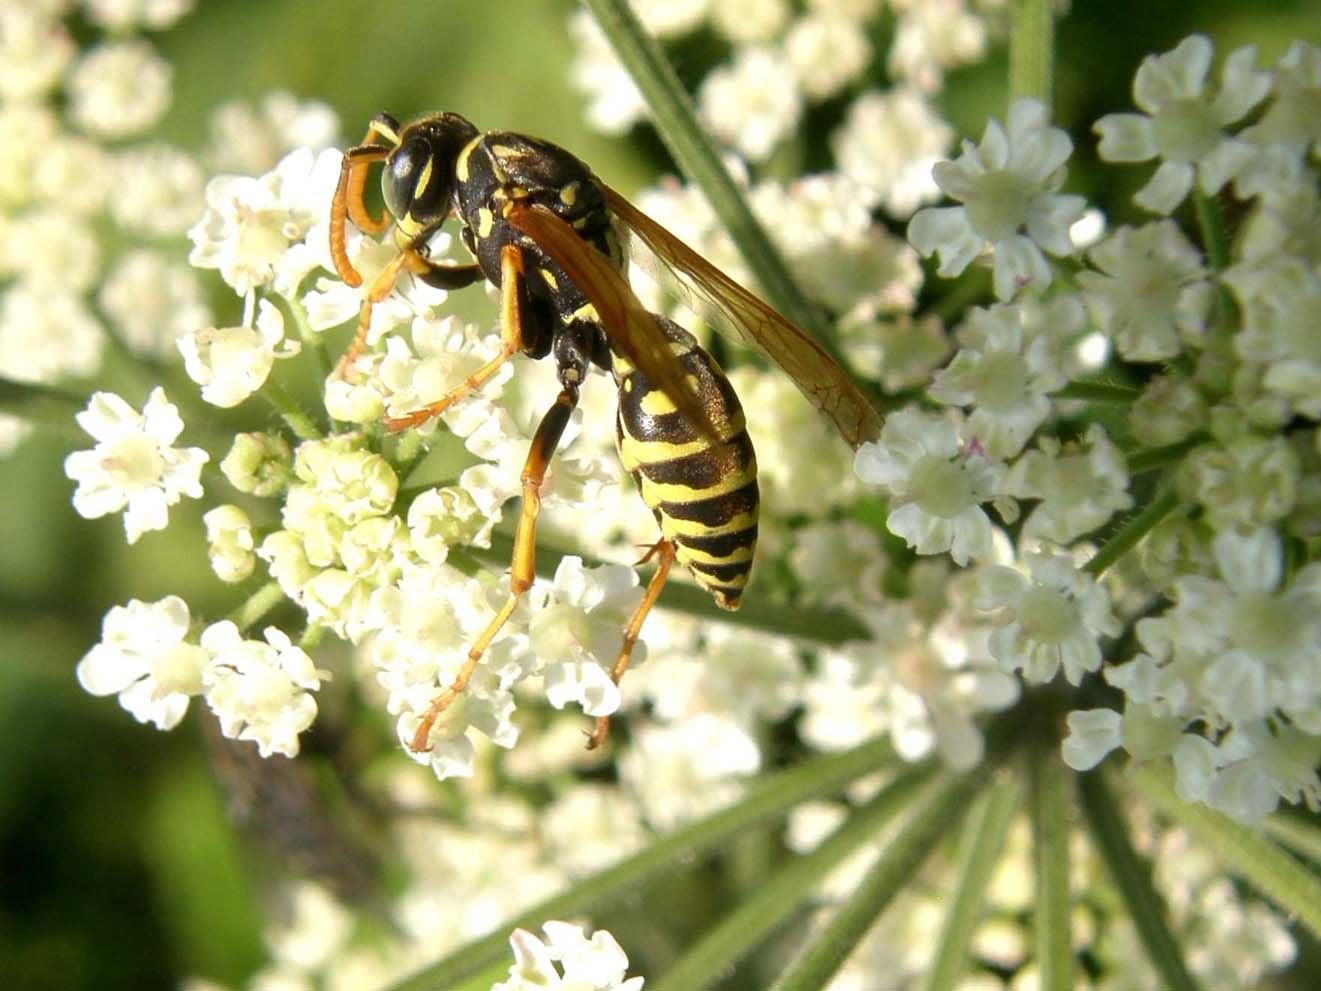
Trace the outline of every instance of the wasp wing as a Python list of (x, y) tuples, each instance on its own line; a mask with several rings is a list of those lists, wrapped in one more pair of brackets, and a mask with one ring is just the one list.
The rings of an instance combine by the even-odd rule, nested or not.
[(823, 415), (827, 416), (852, 448), (879, 437), (883, 416), (850, 376), (818, 343), (759, 298), (749, 292), (613, 189), (605, 188), (607, 206), (681, 281), (724, 317), (715, 324), (722, 329), (731, 330), (743, 342), (763, 351), (789, 375), (801, 391)]
[(710, 441), (721, 442), (720, 435), (705, 408), (694, 385), (657, 325), (657, 318), (645, 308), (624, 278), (603, 254), (593, 248), (565, 221), (546, 206), (515, 203), (507, 208), (505, 219), (517, 230), (531, 238), (563, 271), (594, 307), (616, 350), (646, 377), (650, 384), (662, 390), (675, 404), (677, 410)]

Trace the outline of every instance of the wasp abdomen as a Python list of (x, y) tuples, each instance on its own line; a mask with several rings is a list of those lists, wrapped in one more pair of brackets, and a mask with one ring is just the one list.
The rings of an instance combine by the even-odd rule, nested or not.
[(755, 456), (740, 403), (722, 370), (686, 330), (658, 315), (657, 322), (690, 379), (719, 441), (713, 440), (684, 417), (665, 393), (653, 387), (639, 371), (616, 355), (613, 369), (619, 388), (617, 435), (621, 459), (636, 481), (643, 500), (654, 512), (663, 536), (675, 544), (676, 556), (723, 608), (736, 609), (749, 576), (756, 543), (759, 500)]

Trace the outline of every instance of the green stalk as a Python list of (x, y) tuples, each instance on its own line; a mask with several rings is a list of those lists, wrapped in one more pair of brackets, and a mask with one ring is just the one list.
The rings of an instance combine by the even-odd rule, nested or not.
[(20, 418), (37, 427), (60, 435), (71, 441), (87, 441), (87, 435), (78, 428), (74, 416), (87, 407), (88, 398), (59, 387), (19, 381), (0, 376), (0, 412)]
[(1207, 441), (1210, 435), (1203, 431), (1196, 431), (1182, 441), (1159, 447), (1143, 448), (1127, 453), (1126, 459), (1130, 473), (1135, 475), (1167, 466), (1179, 462), (1187, 452)]
[(1121, 557), (1130, 550), (1166, 516), (1178, 506), (1179, 500), (1172, 490), (1167, 488), (1160, 493), (1137, 514), (1127, 521), (1103, 543), (1093, 558), (1082, 569), (1098, 578)]
[(1033, 839), (1033, 854), (1036, 874), (1034, 919), (1036, 958), (1040, 991), (1071, 991), (1073, 984), (1073, 962), (1071, 931), (1071, 906), (1069, 886), (1069, 831), (1068, 818), (1070, 777), (1059, 758), (1058, 749), (1040, 741), (1027, 750), (1029, 789), (1028, 807)]
[(310, 351), (313, 355), (320, 378), (324, 380), (330, 373), (332, 367), (326, 347), (323, 335), (312, 328), (307, 317), (306, 309), (298, 299), (281, 299), (296, 328), (304, 349)]
[(261, 620), (269, 612), (285, 600), (285, 594), (277, 582), (272, 581), (264, 585), (235, 609), (230, 612), (226, 618), (235, 623), (239, 630), (245, 632)]
[[(813, 852), (795, 860), (759, 885), (750, 895), (686, 951), (658, 981), (647, 986), (653, 991), (704, 991), (789, 918), (820, 885), (826, 874), (868, 843), (879, 840), (884, 826), (913, 802), (923, 776), (912, 774), (899, 778), (864, 805), (859, 807)], [(936, 795), (947, 799), (950, 781), (943, 781)]]
[(749, 266), (767, 300), (788, 319), (814, 336), (842, 366), (847, 367), (834, 345), (832, 327), (823, 313), (807, 299), (789, 268), (746, 202), (745, 196), (724, 165), (719, 152), (697, 120), (692, 103), (657, 42), (646, 32), (625, 0), (586, 0), (586, 4), (646, 101), (657, 130), (685, 177), (700, 187)]
[(1007, 778), (992, 786), (976, 812), (965, 825), (954, 875), (957, 880), (957, 888), (945, 918), (940, 937), (923, 985), (923, 991), (954, 991), (964, 973), (970, 944), (980, 916), (983, 900), (1010, 826), (1020, 807), (1021, 791), (1017, 778)]
[(1174, 790), (1169, 769), (1148, 763), (1138, 768), (1128, 778), (1147, 801), (1188, 830), (1200, 844), (1227, 870), (1245, 879), (1286, 914), (1308, 927), (1314, 937), (1321, 936), (1321, 880), (1304, 865), (1256, 830), (1239, 824), (1199, 803), (1185, 802)]
[(1193, 206), (1207, 259), (1213, 269), (1220, 271), (1229, 265), (1230, 253), (1229, 239), (1217, 200), (1195, 187), (1192, 193)]
[[(883, 768), (894, 757), (887, 741), (872, 741), (844, 753), (814, 759), (756, 780), (739, 803), (666, 836), (624, 861), (584, 879), (516, 917), (487, 936), (470, 943), (391, 987), (390, 991), (432, 991), (453, 986), (508, 956), (508, 936), (513, 927), (538, 931), (545, 921), (587, 915), (619, 900), (661, 872), (675, 870), (705, 852), (732, 841), (759, 825), (784, 814), (788, 809), (804, 801), (835, 794), (854, 779)], [(902, 776), (890, 790), (915, 777), (915, 771)]]
[(1051, 0), (1012, 0), (1010, 28), (1009, 61), (1009, 89), (1010, 101), (1023, 97), (1037, 98), (1048, 107), (1052, 105), (1053, 87), (1053, 21)]
[(259, 391), (280, 414), (286, 423), (300, 441), (312, 440), (321, 437), (321, 432), (312, 420), (300, 407), (290, 394), (272, 378), (269, 377)]
[(836, 972), (893, 899), (914, 876), (939, 840), (956, 826), (975, 791), (986, 779), (981, 773), (948, 777), (928, 794), (865, 877), (823, 930), (814, 936), (809, 946), (774, 987), (776, 991), (819, 991), (827, 986)]
[(1302, 814), (1287, 810), (1272, 814), (1263, 824), (1265, 830), (1281, 842), (1316, 865), (1321, 866), (1321, 824), (1313, 814)]
[(1153, 885), (1150, 864), (1140, 857), (1134, 848), (1119, 803), (1101, 771), (1078, 776), (1082, 807), (1096, 848), (1100, 853), (1121, 896), (1153, 966), (1161, 978), (1162, 987), (1174, 991), (1196, 991), (1197, 985), (1186, 966), (1178, 942), (1170, 928), (1165, 903)]

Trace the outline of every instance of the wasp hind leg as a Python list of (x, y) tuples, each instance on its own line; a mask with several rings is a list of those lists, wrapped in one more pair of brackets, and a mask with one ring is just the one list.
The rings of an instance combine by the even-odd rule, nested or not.
[[(522, 252), (516, 245), (506, 244), (501, 251), (501, 350), (496, 356), (473, 372), (469, 377), (434, 402), (400, 417), (388, 418), (385, 423), (388, 430), (396, 432), (416, 426), (442, 413), (453, 404), (478, 388), (491, 378), (501, 366), (524, 347), (524, 264)], [(451, 272), (467, 271), (470, 267), (474, 272), (474, 280), (482, 274), (477, 265), (452, 267)]]
[[(653, 557), (657, 558), (657, 568), (649, 582), (643, 598), (636, 609), (625, 631), (623, 643), (611, 672), (611, 677), (616, 685), (620, 682), (630, 663), (632, 652), (640, 636), (642, 626), (647, 616), (659, 598), (676, 556), (675, 545), (663, 536), (648, 552), (638, 564), (644, 563)], [(588, 750), (595, 749), (603, 743), (609, 732), (610, 716), (602, 716), (597, 719), (587, 745)]]
[(483, 653), (512, 614), (522, 596), (533, 584), (535, 577), (535, 532), (541, 504), (540, 491), (552, 457), (578, 399), (578, 387), (566, 383), (553, 405), (543, 417), (535, 432), (521, 476), (522, 502), (514, 539), (509, 594), (504, 604), (470, 648), (467, 658), (453, 682), (432, 701), (419, 724), (410, 745), (415, 752), (428, 750), (432, 730), (441, 713), (464, 691)]

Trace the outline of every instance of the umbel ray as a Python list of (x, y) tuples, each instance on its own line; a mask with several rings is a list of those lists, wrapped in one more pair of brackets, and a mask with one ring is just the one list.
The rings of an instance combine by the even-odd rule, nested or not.
[[(517, 132), (482, 132), (453, 112), (428, 115), (403, 126), (384, 112), (373, 119), (362, 143), (346, 152), (330, 218), (330, 248), (338, 273), (352, 287), (363, 281), (346, 255), (346, 221), (373, 235), (393, 226), (398, 252), (365, 291), (356, 335), (338, 364), (342, 375), (365, 345), (374, 304), (385, 300), (402, 271), (438, 288), (457, 289), (485, 279), (500, 290), (501, 350), (496, 356), (435, 402), (386, 423), (395, 432), (424, 423), (481, 386), (516, 353), (554, 361), (561, 390), (535, 430), (525, 464), (507, 600), (473, 644), (454, 682), (433, 699), (410, 744), (426, 751), (437, 717), (465, 688), (483, 653), (533, 582), (539, 490), (590, 367), (610, 372), (619, 391), (616, 432), (620, 457), (658, 523), (661, 535), (648, 554), (658, 566), (627, 628), (611, 674), (619, 682), (646, 618), (677, 559), (724, 609), (738, 609), (755, 551), (759, 500), (755, 459), (742, 408), (725, 374), (689, 333), (664, 316), (647, 311), (625, 280), (629, 234), (636, 236), (723, 318), (715, 322), (771, 356), (853, 447), (880, 434), (880, 416), (864, 394), (818, 344), (599, 180), (583, 162), (557, 145)], [(454, 215), (472, 263), (439, 263), (428, 258), (428, 241)], [(369, 168), (383, 162), (382, 187), (387, 214), (378, 219), (369, 215), (363, 196)], [(608, 717), (600, 717), (588, 745), (599, 746), (608, 731)]]

